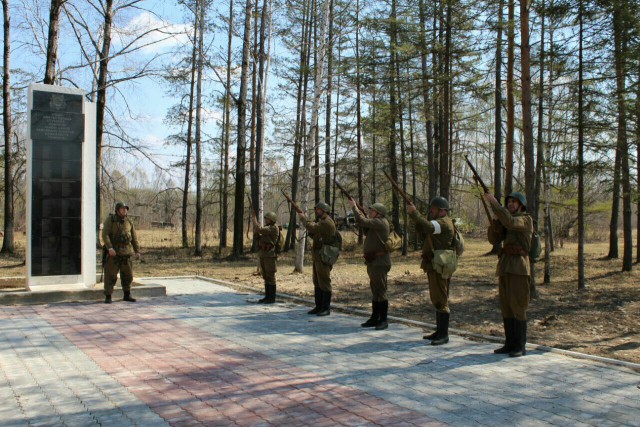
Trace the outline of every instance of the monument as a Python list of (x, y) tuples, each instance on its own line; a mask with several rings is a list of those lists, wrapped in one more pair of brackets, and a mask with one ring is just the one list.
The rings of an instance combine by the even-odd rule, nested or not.
[(95, 104), (86, 101), (83, 90), (43, 84), (30, 84), (28, 96), (27, 150), (27, 227), (26, 268), (27, 288), (32, 291), (55, 289), (86, 289), (96, 284), (96, 210)]

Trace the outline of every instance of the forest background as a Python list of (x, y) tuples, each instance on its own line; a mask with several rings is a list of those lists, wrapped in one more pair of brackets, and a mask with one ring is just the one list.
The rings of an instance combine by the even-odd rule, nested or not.
[[(637, 159), (640, 152), (640, 11), (632, 0), (540, 0), (536, 1), (396, 0), (370, 2), (329, 0), (247, 0), (243, 2), (199, 0), (3, 0), (3, 169), (4, 231), (2, 253), (6, 257), (25, 257), (16, 234), (25, 231), (25, 167), (26, 87), (31, 81), (80, 87), (97, 106), (98, 225), (117, 200), (126, 199), (139, 228), (176, 227), (185, 256), (202, 256), (208, 249), (215, 258), (242, 259), (249, 252), (247, 195), (258, 213), (274, 210), (287, 229), (287, 248), (295, 252), (294, 270), (303, 271), (305, 238), (280, 192), (285, 190), (306, 210), (322, 199), (330, 204), (339, 222), (347, 216), (344, 196), (335, 188), (336, 179), (364, 206), (379, 201), (390, 207), (390, 218), (404, 236), (403, 257), (421, 244), (406, 219), (405, 208), (382, 174), (385, 169), (424, 211), (429, 200), (438, 194), (448, 198), (461, 228), (470, 235), (483, 236), (486, 221), (478, 189), (464, 160), (467, 155), (499, 200), (512, 191), (524, 191), (544, 247), (531, 295), (537, 296), (537, 283), (553, 283), (552, 253), (567, 240), (575, 244), (575, 288), (586, 290), (585, 244), (607, 244), (605, 270), (630, 272), (640, 259), (640, 233), (633, 233), (640, 223), (640, 185)], [(149, 117), (162, 109), (162, 122)]]

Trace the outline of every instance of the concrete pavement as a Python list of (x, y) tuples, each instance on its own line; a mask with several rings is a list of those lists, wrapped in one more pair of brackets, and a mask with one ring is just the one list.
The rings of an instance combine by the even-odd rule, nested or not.
[(0, 313), (0, 426), (198, 426), (202, 425), (279, 426), (382, 425), (386, 426), (469, 425), (517, 425), (640, 426), (640, 373), (631, 369), (531, 350), (524, 358), (510, 358), (492, 354), (495, 344), (477, 343), (453, 336), (448, 346), (426, 346), (419, 329), (394, 323), (385, 331), (364, 330), (358, 326), (364, 318), (335, 312), (329, 317), (306, 316), (307, 307), (287, 302), (266, 306), (246, 303), (249, 296), (206, 281), (190, 278), (148, 280), (166, 287), (169, 298), (140, 299), (138, 303), (83, 303), (1, 308)]

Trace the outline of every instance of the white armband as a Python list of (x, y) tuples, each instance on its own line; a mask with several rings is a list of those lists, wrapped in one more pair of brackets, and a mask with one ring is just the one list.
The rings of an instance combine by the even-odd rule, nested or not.
[(431, 223), (434, 227), (434, 235), (441, 234), (441, 227), (439, 223), (435, 220), (432, 220)]

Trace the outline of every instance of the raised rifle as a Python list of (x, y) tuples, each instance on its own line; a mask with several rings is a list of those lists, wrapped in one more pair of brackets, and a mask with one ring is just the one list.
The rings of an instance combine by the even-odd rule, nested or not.
[(299, 214), (303, 214), (303, 212), (293, 200), (283, 191), (281, 191), (283, 195), (288, 202), (295, 211)]
[(465, 155), (465, 159), (474, 177), (474, 179), (482, 188), (484, 192), (485, 193), (489, 193), (489, 189), (488, 188), (484, 183), (482, 179), (473, 165), (469, 159), (467, 155)]
[(392, 186), (395, 191), (404, 199), (407, 204), (414, 205), (413, 201), (412, 200), (402, 189), (398, 184), (387, 172), (383, 170), (384, 176), (388, 179)]
[(350, 200), (352, 200), (356, 203), (356, 207), (363, 213), (366, 218), (367, 214), (364, 207), (350, 195), (344, 187), (336, 180), (334, 180), (336, 185), (341, 192)]

